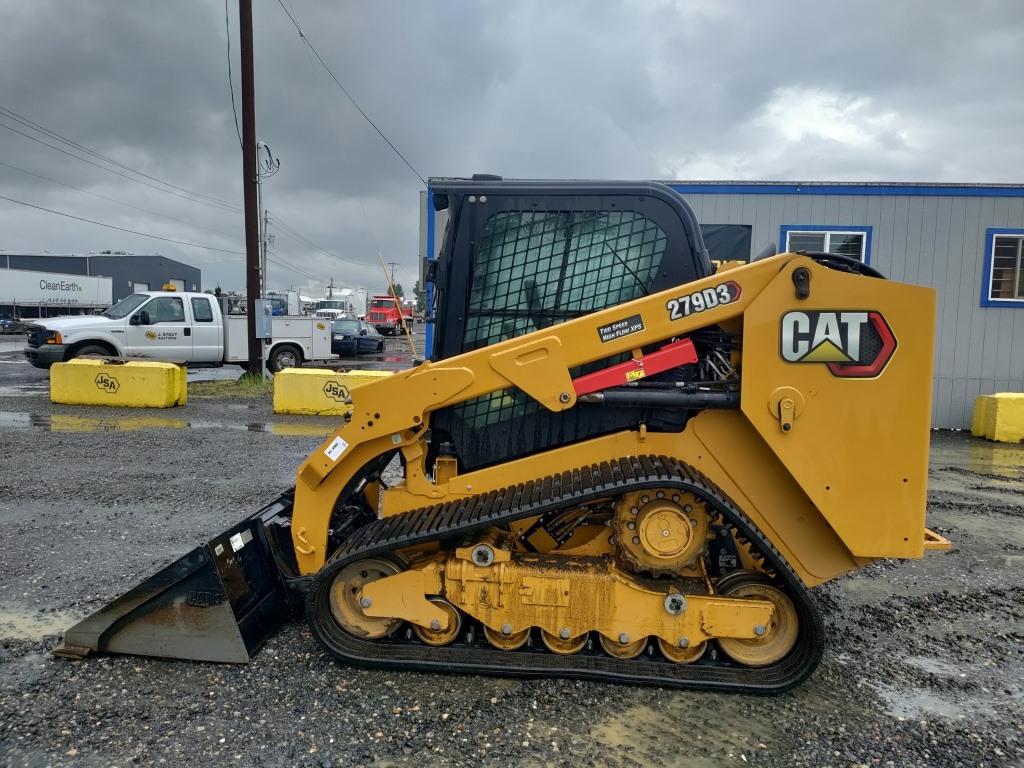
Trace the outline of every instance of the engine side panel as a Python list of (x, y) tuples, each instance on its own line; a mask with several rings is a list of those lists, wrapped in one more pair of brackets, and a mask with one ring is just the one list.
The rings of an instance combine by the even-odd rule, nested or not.
[(935, 290), (878, 279), (866, 279), (826, 268), (812, 271), (807, 299), (799, 299), (792, 274), (803, 267), (794, 260), (762, 291), (744, 312), (742, 384), (742, 411), (853, 553), (860, 557), (922, 557), (930, 425), (933, 337), (936, 297)]

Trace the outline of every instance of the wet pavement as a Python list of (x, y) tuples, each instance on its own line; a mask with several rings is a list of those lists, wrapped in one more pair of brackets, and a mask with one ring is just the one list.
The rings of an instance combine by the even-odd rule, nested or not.
[(0, 743), (0, 766), (223, 765), (294, 766), (356, 765), (663, 766), (1019, 766), (1024, 764), (1024, 446), (999, 445), (953, 433), (933, 434), (927, 524), (954, 542), (952, 552), (930, 554), (922, 561), (880, 562), (813, 591), (826, 619), (828, 641), (823, 663), (805, 685), (773, 698), (693, 693), (577, 682), (458, 677), (352, 669), (327, 659), (298, 619), (289, 623), (245, 667), (103, 656), (76, 663), (49, 656), (62, 630), (171, 560), (261, 507), (294, 482), (294, 471), (338, 420), (331, 418), (274, 416), (268, 399), (193, 399), (184, 407), (160, 412), (52, 405), (46, 395), (45, 372), (28, 371), (14, 384), (5, 376), (11, 365), (0, 365)]

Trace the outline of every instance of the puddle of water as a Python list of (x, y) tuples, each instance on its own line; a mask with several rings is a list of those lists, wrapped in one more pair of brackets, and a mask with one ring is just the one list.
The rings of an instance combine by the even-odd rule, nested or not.
[(41, 385), (37, 387), (29, 385), (15, 387), (0, 387), (0, 397), (37, 397), (46, 393), (47, 389), (45, 385)]
[(247, 431), (268, 433), (280, 436), (296, 436), (325, 437), (334, 432), (338, 425), (333, 423), (329, 425), (279, 422), (271, 422), (269, 423), (251, 423), (244, 426)]
[(34, 613), (26, 609), (0, 609), (0, 637), (37, 641), (48, 635), (61, 633), (82, 619), (79, 615), (67, 612)]
[(310, 423), (275, 421), (241, 424), (151, 416), (115, 417), (103, 418), (61, 414), (36, 414), (0, 411), (0, 428), (27, 429), (37, 428), (53, 432), (137, 431), (159, 429), (224, 429), (266, 433), (282, 436), (325, 437), (336, 429), (338, 422), (320, 423)]
[(917, 719), (936, 716), (948, 719), (962, 719), (970, 716), (992, 714), (991, 707), (973, 698), (965, 703), (956, 702), (933, 691), (914, 689), (898, 689), (885, 686), (873, 686), (885, 704), (887, 713), (892, 716), (900, 718)]
[(238, 380), (242, 375), (242, 370), (238, 367), (233, 365), (216, 368), (199, 368), (187, 370), (187, 382), (218, 381), (224, 380), (233, 381)]
[(909, 665), (931, 674), (949, 677), (962, 677), (967, 675), (962, 671), (960, 667), (933, 657), (919, 656), (912, 656), (903, 658), (904, 662)]
[(932, 440), (931, 451), (931, 464), (933, 470), (950, 465), (963, 468), (981, 475), (1001, 477), (1018, 480), (1024, 479), (1024, 445), (1005, 444), (972, 437), (962, 436), (956, 439), (942, 436)]
[[(597, 742), (618, 752), (623, 752), (643, 765), (657, 765), (666, 763), (666, 753), (670, 751), (672, 765), (681, 768), (710, 768), (721, 765), (724, 757), (739, 764), (767, 746), (760, 740), (750, 722), (731, 717), (724, 710), (715, 716), (716, 728), (712, 730), (700, 726), (707, 723), (708, 711), (690, 699), (684, 707), (675, 702), (657, 710), (645, 705), (634, 706), (594, 726), (590, 734)], [(686, 751), (670, 746), (665, 734), (695, 733)]]

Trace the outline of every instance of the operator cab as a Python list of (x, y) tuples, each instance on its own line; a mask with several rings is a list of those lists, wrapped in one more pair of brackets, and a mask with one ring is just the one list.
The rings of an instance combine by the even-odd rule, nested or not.
[[(651, 182), (513, 181), (491, 176), (475, 176), (471, 179), (430, 179), (435, 210), (446, 212), (447, 222), (438, 262), (427, 262), (427, 280), (434, 283), (432, 360), (440, 360), (516, 337), (711, 275), (715, 272), (693, 212), (681, 196), (664, 185)], [(655, 428), (660, 421), (639, 409), (605, 409), (584, 405), (562, 413), (551, 413), (514, 388), (436, 412), (431, 419), (435, 433), (456, 445), (463, 469), (487, 465), (500, 455), (509, 458), (508, 445), (515, 446), (514, 455), (522, 455), (635, 425), (643, 418)], [(665, 429), (682, 429), (678, 415), (666, 419)]]

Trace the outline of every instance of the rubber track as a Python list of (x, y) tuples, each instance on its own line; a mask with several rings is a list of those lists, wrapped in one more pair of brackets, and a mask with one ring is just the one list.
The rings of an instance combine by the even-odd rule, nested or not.
[[(381, 519), (362, 527), (342, 544), (319, 574), (307, 597), (306, 614), (313, 633), (329, 652), (343, 661), (360, 666), (522, 677), (561, 677), (678, 688), (768, 694), (788, 690), (809, 677), (822, 657), (824, 641), (823, 623), (812, 597), (776, 549), (709, 479), (678, 459), (662, 456), (640, 456), (612, 460), (498, 490)], [(548, 652), (540, 643), (512, 652), (491, 648), (477, 631), (476, 643), (457, 641), (450, 646), (430, 647), (402, 637), (400, 633), (375, 641), (360, 640), (337, 627), (329, 612), (329, 587), (336, 573), (351, 562), (434, 540), (455, 543), (485, 529), (612, 494), (647, 488), (676, 488), (694, 493), (718, 513), (761, 555), (793, 601), (799, 617), (801, 632), (795, 647), (781, 662), (763, 668), (738, 666), (719, 652), (713, 661), (708, 653), (697, 663), (686, 665), (672, 663), (655, 654), (622, 661), (604, 654), (598, 647), (569, 657)]]

